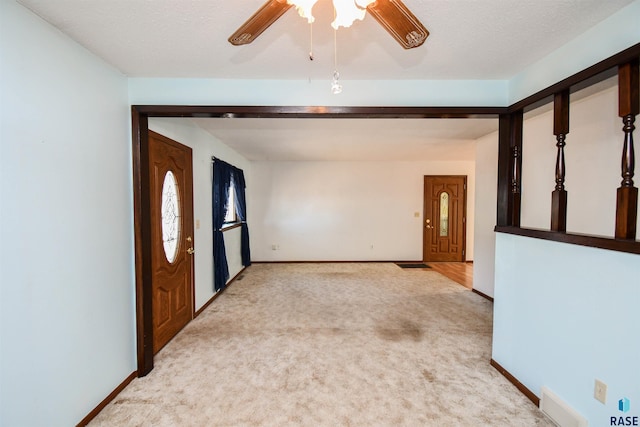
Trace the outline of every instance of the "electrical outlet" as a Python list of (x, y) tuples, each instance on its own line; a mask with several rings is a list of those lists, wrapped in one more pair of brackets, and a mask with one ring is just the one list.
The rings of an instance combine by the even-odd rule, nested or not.
[(597, 379), (595, 381), (594, 394), (594, 398), (604, 404), (606, 404), (607, 385), (601, 381)]

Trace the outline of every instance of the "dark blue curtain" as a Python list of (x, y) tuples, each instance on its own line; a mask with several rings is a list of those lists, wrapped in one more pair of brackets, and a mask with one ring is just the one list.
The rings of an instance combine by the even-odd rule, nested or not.
[(236, 212), (241, 222), (241, 253), (243, 266), (247, 266), (251, 265), (251, 260), (249, 242), (249, 232), (247, 222), (247, 216), (245, 188), (246, 188), (245, 180), (243, 170), (234, 167), (233, 174), (233, 183), (236, 195)]
[(214, 287), (215, 291), (220, 291), (226, 287), (226, 283), (229, 278), (229, 273), (222, 229), (227, 210), (227, 204), (232, 177), (233, 167), (227, 163), (220, 160), (216, 159), (213, 164), (212, 208), (213, 218), (213, 247), (214, 269)]

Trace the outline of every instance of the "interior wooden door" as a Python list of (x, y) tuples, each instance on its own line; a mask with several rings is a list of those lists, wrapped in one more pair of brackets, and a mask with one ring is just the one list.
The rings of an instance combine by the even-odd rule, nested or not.
[(151, 241), (153, 348), (154, 355), (181, 330), (193, 317), (193, 192), (192, 149), (154, 132), (149, 132), (150, 213), (151, 217)]
[(424, 262), (447, 261), (465, 261), (466, 228), (466, 176), (424, 176), (424, 213), (423, 236), (423, 258)]

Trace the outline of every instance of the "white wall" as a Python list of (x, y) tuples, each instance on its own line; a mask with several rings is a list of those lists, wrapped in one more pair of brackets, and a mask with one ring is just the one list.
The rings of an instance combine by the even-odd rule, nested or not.
[[(250, 163), (243, 157), (208, 133), (197, 127), (189, 119), (173, 118), (149, 118), (149, 125), (150, 129), (192, 148), (193, 160), (194, 222), (195, 226), (194, 245), (195, 253), (194, 257), (196, 310), (203, 306), (214, 295), (213, 282), (212, 188), (212, 155), (244, 170), (248, 189), (252, 186)], [(243, 269), (240, 250), (240, 228), (224, 232), (225, 245), (228, 261), (230, 280)], [(247, 200), (248, 210), (252, 208), (249, 200)], [(251, 223), (249, 223), (251, 235)]]
[(503, 106), (508, 104), (508, 82), (504, 80), (365, 80), (341, 81), (344, 87), (343, 92), (338, 96), (333, 95), (329, 89), (327, 80), (309, 81), (305, 79), (299, 80), (257, 80), (241, 79), (235, 80), (172, 78), (130, 78), (130, 97), (132, 104), (203, 105), (334, 105), (351, 106), (355, 105), (376, 106)]
[[(639, 363), (640, 359), (640, 312), (637, 307), (640, 303), (640, 256), (505, 234), (496, 234), (493, 358), (538, 396), (542, 386), (547, 386), (569, 405), (588, 419), (590, 425), (609, 425), (610, 416), (622, 415), (617, 409), (617, 401), (624, 396), (634, 402), (640, 401)], [(568, 231), (609, 236), (614, 233), (616, 188), (620, 185), (620, 161), (623, 140), (622, 123), (617, 114), (617, 88), (614, 81), (601, 84), (603, 90), (571, 102), (570, 130), (566, 150), (568, 205)], [(555, 186), (554, 179), (556, 150), (550, 110), (525, 120), (524, 129), (522, 203), (522, 226), (549, 230), (551, 192)], [(593, 398), (594, 381), (597, 377), (608, 385), (607, 405), (603, 405)], [(626, 415), (639, 416), (640, 411), (633, 409)]]
[[(609, 417), (621, 415), (640, 415), (637, 404), (640, 400), (640, 383), (638, 375), (640, 371), (640, 287), (638, 281), (640, 274), (640, 256), (498, 233), (496, 245), (496, 274), (493, 341), (493, 358), (533, 392), (539, 395), (541, 386), (548, 387), (571, 407), (588, 419), (590, 426), (610, 426)], [(607, 404), (603, 405), (593, 398), (595, 378), (608, 384)], [(617, 401), (625, 396), (632, 402), (632, 412), (623, 414), (617, 410)]]
[(474, 239), (474, 255), (473, 288), (489, 296), (494, 296), (495, 234), (494, 230), (496, 223), (497, 199), (497, 176), (498, 154), (498, 133), (494, 132), (476, 141), (476, 154), (475, 177), (476, 190), (474, 226), (475, 230)]
[[(251, 244), (253, 258), (260, 261), (335, 260), (422, 260), (423, 175), (468, 175), (467, 203), (468, 215), (467, 241), (468, 259), (473, 260), (473, 227), (475, 184), (474, 161), (454, 162), (253, 162), (253, 183), (249, 193), (252, 206), (249, 211), (249, 220), (252, 225)], [(274, 244), (278, 246), (277, 250), (271, 249)]]
[(2, 0), (0, 4), (0, 90), (1, 94), (0, 173), (0, 241), (1, 299), (0, 426), (71, 426), (80, 421), (136, 368), (135, 347), (131, 149), (126, 78), (15, 2)]

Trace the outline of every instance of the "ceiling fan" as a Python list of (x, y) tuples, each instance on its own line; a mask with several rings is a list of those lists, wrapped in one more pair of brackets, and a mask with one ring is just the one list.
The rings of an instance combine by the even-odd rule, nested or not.
[[(357, 19), (362, 19), (366, 10), (406, 49), (414, 48), (423, 44), (429, 34), (428, 30), (422, 24), (400, 0), (348, 0), (348, 7), (358, 9), (362, 13)], [(264, 31), (295, 4), (301, 15), (313, 23), (313, 17), (304, 15), (302, 10), (303, 6), (298, 6), (298, 4), (306, 3), (298, 0), (269, 0), (250, 17), (228, 40), (232, 45), (242, 45), (251, 43)], [(307, 11), (308, 13), (316, 0), (312, 0)], [(339, 0), (334, 0), (334, 5), (336, 5)], [(338, 28), (334, 20), (334, 28)]]

